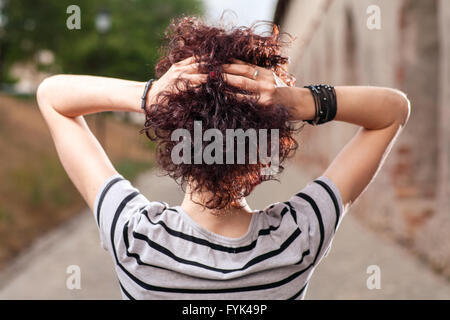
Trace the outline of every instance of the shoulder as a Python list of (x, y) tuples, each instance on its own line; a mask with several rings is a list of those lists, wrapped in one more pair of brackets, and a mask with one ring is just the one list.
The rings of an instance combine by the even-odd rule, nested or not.
[(308, 230), (308, 234), (312, 248), (315, 252), (316, 256), (315, 261), (319, 261), (322, 256), (326, 255), (340, 223), (344, 215), (344, 209), (341, 195), (335, 183), (329, 178), (323, 175), (310, 182), (302, 189), (290, 198), (287, 202), (293, 209), (297, 218), (298, 224), (305, 229)]
[(128, 180), (118, 173), (116, 173), (105, 180), (96, 195), (93, 212), (98, 227), (100, 232), (100, 236), (103, 248), (107, 250), (111, 249), (111, 235), (115, 233), (115, 230), (132, 218), (132, 216), (137, 215), (145, 209), (149, 210), (158, 207), (158, 202), (150, 202), (146, 196)]

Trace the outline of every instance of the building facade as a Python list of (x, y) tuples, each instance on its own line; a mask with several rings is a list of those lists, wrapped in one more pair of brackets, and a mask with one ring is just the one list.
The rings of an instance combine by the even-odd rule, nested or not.
[[(337, 85), (364, 85), (392, 87), (404, 91), (411, 101), (412, 113), (408, 123), (376, 179), (353, 206), (350, 211), (371, 227), (406, 245), (438, 271), (450, 277), (450, 40), (450, 1), (444, 0), (318, 0), (314, 1), (298, 0), (285, 1), (281, 0), (278, 5), (274, 20), (282, 29), (297, 38), (287, 52), (291, 59), (290, 71), (297, 77), (297, 86), (314, 83), (325, 83)], [(356, 126), (335, 122), (314, 128), (309, 126), (301, 134), (300, 158), (305, 169), (313, 176), (319, 174), (357, 130)]]

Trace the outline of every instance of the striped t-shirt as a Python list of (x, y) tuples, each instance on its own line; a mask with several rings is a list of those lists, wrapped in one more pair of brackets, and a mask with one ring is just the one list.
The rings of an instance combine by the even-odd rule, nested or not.
[(311, 182), (299, 192), (286, 201), (274, 203), (263, 210), (254, 211), (248, 231), (245, 235), (239, 238), (231, 238), (216, 234), (202, 227), (178, 206), (170, 207), (167, 203), (149, 200), (118, 173), (106, 180), (97, 195), (94, 208), (102, 245), (112, 256), (123, 298), (128, 299), (183, 299), (202, 300), (207, 299), (250, 300), (303, 299), (314, 268), (327, 253), (343, 213), (342, 199), (336, 186), (329, 178), (322, 176)]

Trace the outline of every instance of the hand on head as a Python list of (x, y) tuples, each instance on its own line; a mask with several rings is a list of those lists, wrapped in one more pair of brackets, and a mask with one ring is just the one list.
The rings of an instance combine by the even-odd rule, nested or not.
[[(268, 69), (244, 62), (237, 59), (233, 59), (233, 64), (227, 64), (223, 65), (224, 77), (225, 81), (231, 85), (249, 92), (259, 94), (259, 104), (264, 105), (270, 105), (276, 103), (278, 100), (278, 94), (279, 92), (278, 87), (281, 85), (286, 86), (275, 74), (273, 71)], [(244, 98), (245, 95), (237, 94), (238, 98)]]
[[(250, 95), (255, 94), (259, 94), (259, 98), (258, 102), (262, 105), (270, 105), (279, 101), (277, 90), (280, 86), (286, 86), (275, 74), (272, 70), (257, 66), (237, 59), (233, 59), (231, 64), (226, 64), (222, 65), (223, 75), (224, 80), (229, 84), (234, 87), (247, 91)], [(153, 84), (152, 96), (155, 96), (162, 90), (169, 88), (173, 90), (179, 90), (174, 86), (176, 79), (182, 79), (189, 80), (191, 85), (196, 86), (206, 82), (208, 78), (213, 78), (217, 77), (217, 73), (213, 71), (208, 74), (202, 73), (199, 70), (200, 63), (196, 60), (194, 56), (185, 59), (173, 64), (165, 74)], [(246, 94), (237, 94), (237, 98), (241, 99), (245, 98)]]

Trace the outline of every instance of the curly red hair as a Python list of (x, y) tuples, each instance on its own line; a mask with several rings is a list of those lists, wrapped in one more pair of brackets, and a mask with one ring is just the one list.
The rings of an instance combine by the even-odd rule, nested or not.
[[(166, 31), (166, 43), (162, 48), (163, 56), (155, 67), (157, 77), (162, 76), (173, 64), (194, 55), (200, 64), (200, 71), (210, 74), (206, 83), (196, 87), (191, 85), (187, 80), (178, 79), (175, 85), (180, 88), (178, 93), (164, 91), (158, 94), (157, 102), (146, 109), (146, 121), (141, 133), (145, 132), (152, 141), (158, 141), (157, 160), (160, 167), (184, 188), (188, 182), (193, 192), (209, 191), (210, 198), (202, 205), (210, 209), (220, 210), (250, 194), (257, 185), (264, 181), (276, 179), (275, 175), (262, 175), (261, 169), (268, 166), (258, 160), (256, 164), (213, 164), (188, 164), (174, 164), (171, 158), (172, 149), (179, 143), (171, 140), (171, 135), (174, 130), (181, 128), (187, 129), (193, 137), (194, 121), (202, 121), (202, 131), (213, 128), (219, 130), (225, 135), (226, 129), (267, 129), (279, 129), (279, 173), (283, 170), (282, 164), (285, 159), (292, 155), (299, 146), (293, 136), (299, 129), (290, 120), (288, 108), (278, 104), (262, 107), (258, 103), (258, 96), (253, 95), (247, 99), (237, 99), (237, 94), (244, 91), (231, 86), (224, 81), (222, 69), (223, 64), (231, 63), (234, 58), (271, 70), (289, 86), (294, 86), (295, 78), (287, 72), (288, 57), (282, 55), (281, 51), (285, 44), (277, 27), (272, 24), (272, 32), (266, 36), (254, 32), (255, 25), (248, 27), (234, 27), (227, 30), (221, 27), (211, 26), (196, 17), (182, 17), (173, 20)], [(246, 141), (246, 152), (250, 149)], [(203, 148), (208, 144), (204, 141)]]

